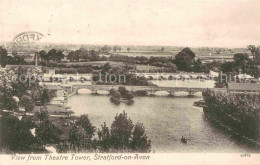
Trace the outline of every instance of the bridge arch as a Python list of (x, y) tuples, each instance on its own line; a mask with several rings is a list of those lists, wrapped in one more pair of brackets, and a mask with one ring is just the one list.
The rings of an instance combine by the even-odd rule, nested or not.
[(163, 90), (159, 90), (157, 92), (156, 90), (153, 94), (155, 95), (164, 96), (170, 95), (170, 92), (168, 91)]
[(88, 88), (86, 88), (82, 87), (84, 88), (79, 88), (75, 89), (77, 94), (88, 94), (92, 93), (92, 90)]

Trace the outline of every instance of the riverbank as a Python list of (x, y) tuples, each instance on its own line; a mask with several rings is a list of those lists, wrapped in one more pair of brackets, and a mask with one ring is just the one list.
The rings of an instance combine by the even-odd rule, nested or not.
[(218, 120), (212, 116), (210, 115), (209, 114), (205, 108), (205, 107), (203, 108), (204, 114), (205, 114), (207, 119), (213, 123), (217, 125), (216, 126), (220, 127), (221, 129), (241, 139), (242, 140), (246, 141), (246, 142), (251, 144), (257, 147), (257, 150), (260, 150), (260, 141), (258, 141), (254, 139), (247, 137), (236, 131), (234, 129), (227, 125), (223, 124), (223, 122), (219, 120)]

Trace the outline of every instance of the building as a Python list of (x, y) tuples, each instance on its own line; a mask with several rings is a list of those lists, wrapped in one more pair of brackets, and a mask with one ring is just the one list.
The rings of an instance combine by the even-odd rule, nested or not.
[(260, 84), (258, 83), (228, 83), (228, 87), (227, 89), (229, 93), (236, 93), (251, 92), (249, 93), (254, 92), (252, 93), (258, 92), (259, 94), (260, 90)]

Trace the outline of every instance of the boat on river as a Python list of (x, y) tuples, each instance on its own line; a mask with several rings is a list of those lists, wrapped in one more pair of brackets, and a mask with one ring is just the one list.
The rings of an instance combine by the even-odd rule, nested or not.
[(187, 139), (182, 136), (181, 141), (182, 143), (187, 144)]
[(206, 104), (204, 100), (198, 100), (200, 101), (195, 101), (193, 105), (193, 106), (202, 107), (206, 107)]

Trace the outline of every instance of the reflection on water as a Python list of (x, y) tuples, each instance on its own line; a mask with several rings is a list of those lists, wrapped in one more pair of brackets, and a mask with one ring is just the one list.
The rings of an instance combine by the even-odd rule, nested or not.
[[(100, 95), (80, 94), (69, 97), (68, 104), (75, 111), (75, 115), (88, 114), (92, 123), (98, 128), (105, 122), (110, 126), (112, 123), (116, 114), (121, 113), (125, 110), (134, 123), (139, 122), (144, 124), (148, 136), (152, 142), (152, 149), (156, 152), (253, 152), (254, 150), (240, 142), (236, 141), (227, 134), (215, 127), (205, 120), (202, 108), (192, 106), (194, 102), (203, 99), (197, 96), (192, 98), (182, 97), (136, 97), (133, 105), (127, 105), (122, 103), (119, 105), (115, 105), (111, 103), (108, 96)], [(188, 144), (183, 144), (180, 140), (182, 136), (188, 139)]]

